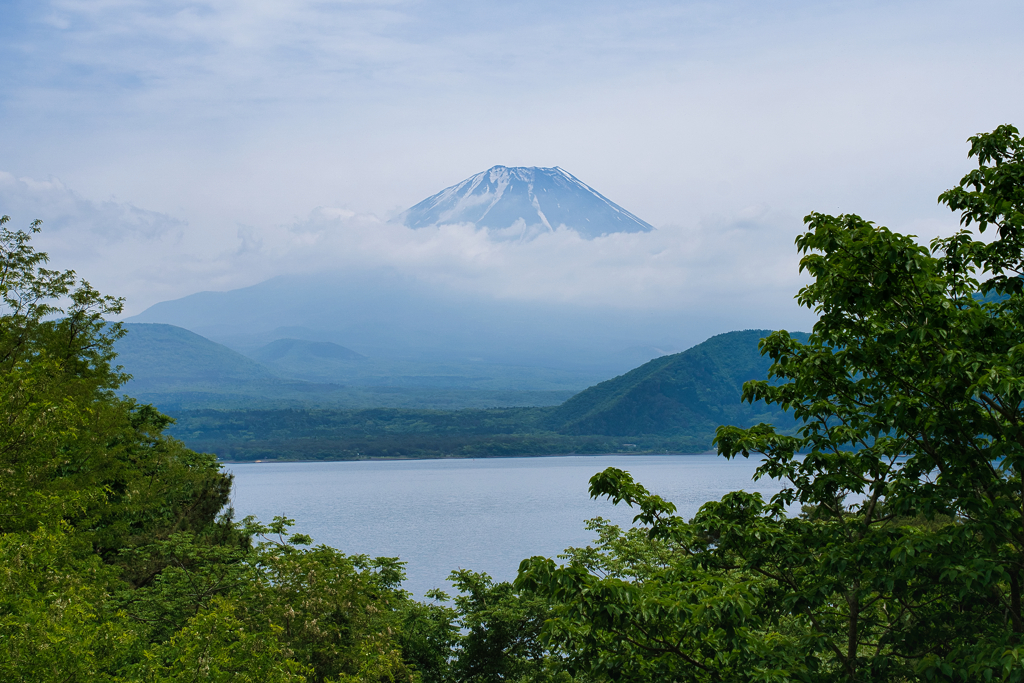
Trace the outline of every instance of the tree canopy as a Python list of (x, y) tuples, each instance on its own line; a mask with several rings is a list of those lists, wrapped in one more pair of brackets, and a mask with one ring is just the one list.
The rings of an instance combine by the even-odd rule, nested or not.
[(761, 341), (762, 351), (773, 360), (768, 379), (746, 383), (744, 398), (782, 407), (799, 421), (797, 435), (784, 435), (766, 423), (748, 429), (720, 427), (715, 442), (723, 457), (763, 457), (757, 473), (789, 482), (770, 502), (740, 491), (704, 506), (692, 521), (676, 517), (673, 506), (648, 492), (625, 472), (608, 469), (591, 480), (591, 494), (638, 506), (644, 537), (612, 538), (595, 554), (576, 556), (565, 566), (538, 557), (523, 563), (518, 585), (542, 592), (561, 605), (547, 633), (595, 677), (618, 680), (781, 681), (1021, 680), (1024, 676), (1024, 617), (1020, 600), (1024, 570), (1024, 304), (1020, 276), (1024, 267), (1024, 143), (1012, 125), (970, 139), (977, 167), (938, 200), (961, 214), (962, 230), (929, 246), (853, 215), (810, 214), (796, 243), (812, 281), (797, 298), (820, 317), (806, 343), (780, 330)]
[(429, 680), (444, 667), (454, 634), (451, 611), (415, 603), (399, 588), (404, 571), (396, 559), (349, 556), (323, 546), (304, 548), (311, 539), (287, 533), (290, 520), (280, 518), (266, 526), (252, 519), (234, 522), (228, 505), (231, 481), (213, 456), (194, 452), (162, 433), (172, 420), (115, 392), (128, 379), (115, 364), (113, 344), (124, 331), (103, 318), (121, 312), (121, 300), (99, 294), (72, 272), (47, 269), (47, 257), (30, 244), (38, 222), (26, 230), (10, 230), (7, 217), (0, 218), (0, 647), (0, 681), (302, 681)]

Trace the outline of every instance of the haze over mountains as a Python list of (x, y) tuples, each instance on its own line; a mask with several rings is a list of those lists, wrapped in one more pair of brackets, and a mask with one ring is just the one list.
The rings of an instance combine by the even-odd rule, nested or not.
[(153, 306), (127, 322), (167, 323), (185, 328), (246, 354), (281, 338), (334, 343), (370, 358), (429, 363), (467, 363), (478, 365), (538, 366), (577, 374), (577, 389), (636, 366), (646, 360), (699, 342), (699, 328), (708, 326), (696, 315), (688, 319), (676, 312), (584, 307), (563, 303), (509, 301), (459, 292), (405, 278), (392, 271), (373, 270), (357, 272), (283, 276), (250, 287), (224, 292), (204, 292)]
[[(423, 410), (424, 405), (406, 404), (411, 410), (398, 410), (374, 402), (338, 410), (336, 405), (261, 406), (250, 404), (241, 410), (175, 410), (178, 423), (171, 431), (192, 447), (230, 459), (343, 459), (369, 457), (408, 457), (530, 455), (577, 452), (697, 452), (709, 449), (716, 429), (721, 423), (748, 426), (767, 421), (786, 431), (794, 427), (793, 419), (776, 406), (743, 403), (740, 399), (744, 381), (765, 377), (771, 360), (759, 354), (758, 342), (769, 330), (745, 330), (716, 336), (684, 352), (653, 360), (623, 375), (598, 383), (557, 406), (448, 411)], [(806, 340), (806, 334), (794, 333), (799, 340)]]
[[(250, 351), (251, 358), (180, 327), (163, 324), (124, 323), (128, 335), (116, 342), (117, 362), (133, 377), (122, 391), (173, 415), (188, 409), (241, 409), (322, 408), (347, 409), (372, 407), (438, 409), (502, 406), (539, 406), (559, 404), (578, 390), (564, 375), (533, 368), (475, 368), (475, 374), (459, 374), (460, 366), (368, 359), (331, 343), (283, 339)], [(518, 388), (530, 382), (545, 389), (532, 390)]]
[[(788, 430), (794, 422), (778, 408), (740, 402), (743, 382), (765, 377), (771, 361), (758, 353), (758, 342), (769, 330), (748, 330), (721, 334), (678, 354), (664, 356), (581, 391), (525, 391), (446, 386), (444, 376), (387, 376), (387, 367), (330, 343), (282, 339), (252, 353), (266, 362), (258, 362), (186, 330), (168, 325), (127, 323), (128, 334), (117, 342), (118, 362), (134, 377), (123, 391), (172, 415), (180, 422), (172, 431), (192, 446), (231, 459), (277, 458), (430, 457), (453, 455), (522, 455), (567, 452), (698, 451), (708, 449), (718, 424), (750, 425), (764, 421)], [(301, 380), (294, 373), (316, 358), (366, 364), (366, 376), (349, 385)], [(517, 374), (489, 377), (492, 387), (511, 381)], [(364, 381), (375, 374), (383, 384), (376, 386)], [(280, 365), (288, 357), (295, 365)], [(803, 342), (806, 334), (793, 334)]]
[[(453, 288), (442, 280), (425, 282), (394, 268), (349, 268), (342, 270), (279, 276), (250, 287), (223, 292), (204, 292), (157, 304), (127, 320), (134, 323), (164, 323), (184, 328), (250, 356), (268, 344), (277, 343), (281, 352), (270, 364), (287, 365), (289, 375), (311, 381), (375, 383), (360, 369), (384, 362), (408, 364), (404, 372), (395, 369), (383, 374), (411, 376), (446, 376), (448, 386), (527, 390), (579, 390), (653, 358), (699, 343), (714, 324), (709, 315), (682, 315), (676, 310), (574, 304), (555, 297), (525, 300)], [(652, 231), (649, 225), (560, 168), (496, 166), (432, 196), (401, 214), (407, 225), (416, 229), (448, 222), (467, 223), (491, 235), (525, 237), (540, 231), (571, 230), (591, 239), (610, 234)], [(296, 358), (281, 346), (298, 342), (332, 344), (350, 351), (351, 357)], [(536, 269), (518, 274), (525, 284), (537, 278)], [(502, 377), (501, 388), (480, 378)], [(359, 355), (369, 360), (360, 366)]]

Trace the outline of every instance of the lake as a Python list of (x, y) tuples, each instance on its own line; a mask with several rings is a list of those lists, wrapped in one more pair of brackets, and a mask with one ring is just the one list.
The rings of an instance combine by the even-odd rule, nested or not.
[(278, 514), (297, 520), (294, 530), (351, 555), (398, 556), (407, 563), (408, 578), (404, 587), (420, 598), (429, 588), (451, 589), (445, 578), (456, 567), (488, 572), (496, 580), (512, 580), (522, 559), (536, 555), (555, 557), (567, 547), (585, 546), (593, 541), (593, 534), (585, 529), (584, 520), (600, 516), (627, 527), (637, 511), (588, 498), (588, 478), (607, 467), (623, 468), (648, 489), (675, 503), (682, 516), (689, 520), (702, 504), (735, 490), (758, 491), (767, 499), (781, 488), (780, 483), (766, 479), (751, 481), (757, 462), (743, 459), (728, 461), (717, 455), (595, 455), (581, 456), (429, 460), (228, 464), (224, 468), (235, 475), (232, 503), (238, 519), (250, 514), (267, 523)]

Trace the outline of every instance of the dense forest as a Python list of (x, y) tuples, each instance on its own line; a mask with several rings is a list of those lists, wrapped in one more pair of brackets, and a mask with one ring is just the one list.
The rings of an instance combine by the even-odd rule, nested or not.
[[(1024, 284), (1024, 144), (1015, 128), (1004, 126), (970, 140), (978, 166), (939, 200), (960, 214), (964, 230), (928, 246), (852, 215), (811, 214), (796, 243), (812, 281), (798, 299), (820, 316), (808, 338), (777, 331), (761, 340), (767, 375), (742, 387), (748, 404), (788, 410), (800, 428), (780, 430), (768, 423), (718, 427), (714, 443), (724, 458), (764, 454), (759, 473), (790, 482), (772, 501), (739, 491), (705, 505), (691, 521), (622, 471), (610, 468), (591, 479), (591, 493), (637, 509), (634, 527), (624, 530), (594, 519), (594, 546), (567, 550), (562, 558), (526, 558), (511, 585), (465, 569), (452, 574), (459, 593), (418, 603), (403, 591), (400, 559), (350, 556), (289, 531), (289, 519), (235, 521), (227, 504), (232, 481), (215, 459), (167, 435), (170, 418), (115, 391), (127, 380), (117, 369), (113, 345), (123, 329), (103, 321), (120, 312), (121, 301), (100, 294), (70, 273), (47, 269), (28, 232), (0, 225), (0, 392), (0, 477), (0, 679), (14, 681), (565, 681), (1021, 681), (1024, 672)], [(565, 407), (568, 423), (593, 425), (601, 400)]]

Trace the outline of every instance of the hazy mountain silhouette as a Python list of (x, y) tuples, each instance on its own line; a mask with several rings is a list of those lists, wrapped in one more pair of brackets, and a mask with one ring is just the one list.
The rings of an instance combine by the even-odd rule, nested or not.
[[(721, 324), (705, 315), (683, 315), (678, 312), (591, 307), (558, 302), (498, 300), (481, 294), (451, 291), (439, 285), (428, 285), (389, 269), (282, 276), (245, 288), (222, 292), (202, 292), (153, 306), (127, 321), (165, 323), (182, 327), (251, 356), (262, 347), (281, 338), (331, 342), (371, 358), (435, 363), (440, 362), (475, 363), (540, 368), (576, 374), (573, 385), (580, 388), (626, 371), (669, 350), (684, 348), (700, 341)], [(521, 386), (525, 390), (551, 387)]]

